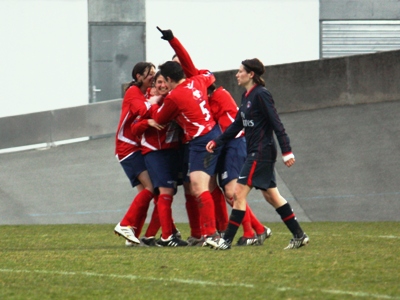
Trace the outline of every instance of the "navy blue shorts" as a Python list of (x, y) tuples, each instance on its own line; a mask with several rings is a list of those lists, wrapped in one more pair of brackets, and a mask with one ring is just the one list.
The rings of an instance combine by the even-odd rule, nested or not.
[(233, 180), (238, 178), (241, 170), (246, 159), (247, 154), (246, 149), (246, 141), (244, 137), (236, 138), (231, 140), (222, 147), (220, 156), (218, 160), (217, 167), (218, 180), (219, 184), (223, 188), (227, 184)]
[(177, 185), (179, 169), (177, 166), (179, 165), (179, 151), (176, 149), (165, 149), (167, 150), (162, 150), (150, 152), (143, 156), (146, 164), (149, 175), (156, 193), (159, 193), (158, 188), (160, 187), (173, 188), (176, 194), (177, 189)]
[[(186, 144), (182, 144), (180, 150), (179, 149), (180, 155), (180, 163), (181, 163), (180, 167), (180, 171), (179, 176), (178, 185), (183, 184), (183, 182), (190, 182), (189, 173), (189, 145), (187, 142)], [(182, 184), (181, 182), (182, 180)]]
[(216, 173), (216, 168), (218, 159), (220, 152), (220, 147), (214, 150), (214, 153), (210, 153), (206, 150), (206, 146), (208, 142), (217, 138), (221, 133), (220, 127), (217, 124), (210, 132), (202, 136), (198, 137), (193, 140), (189, 141), (189, 172), (199, 171), (203, 171), (211, 176)]
[(120, 163), (131, 183), (132, 187), (135, 187), (140, 184), (138, 177), (142, 172), (147, 170), (147, 169), (143, 156), (140, 151), (136, 152), (122, 160)]
[(241, 171), (238, 178), (238, 183), (252, 187), (258, 189), (265, 190), (276, 187), (276, 183), (275, 172), (274, 168), (275, 162), (265, 161), (258, 161), (253, 158), (252, 154), (248, 155)]

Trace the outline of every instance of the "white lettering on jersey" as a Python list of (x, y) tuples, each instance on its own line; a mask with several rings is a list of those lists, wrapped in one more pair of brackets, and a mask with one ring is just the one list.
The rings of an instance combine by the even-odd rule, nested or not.
[(210, 114), (210, 113), (206, 107), (205, 108), (206, 102), (204, 99), (200, 104), (200, 109), (201, 107), (202, 112), (205, 116), (205, 120), (207, 121), (210, 120), (211, 115)]
[(241, 114), (243, 125), (245, 127), (254, 127), (254, 120), (247, 120), (245, 117), (245, 115), (242, 111)]

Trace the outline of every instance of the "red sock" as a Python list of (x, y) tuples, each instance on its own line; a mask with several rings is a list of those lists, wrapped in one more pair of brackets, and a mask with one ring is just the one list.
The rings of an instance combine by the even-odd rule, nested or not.
[(201, 234), (200, 219), (198, 204), (195, 197), (193, 195), (189, 194), (185, 194), (186, 201), (185, 204), (187, 212), (189, 224), (191, 231), (191, 236), (197, 238), (201, 238)]
[(199, 209), (200, 215), (200, 220), (202, 235), (213, 235), (216, 231), (215, 219), (215, 215), (214, 202), (210, 192), (208, 191), (204, 191), (198, 198)]
[(135, 236), (139, 237), (140, 235), (146, 220), (151, 200), (154, 196), (154, 194), (151, 198), (143, 200), (143, 205), (139, 206), (139, 213), (141, 217), (139, 217), (137, 224), (137, 228), (134, 232), (138, 234)]
[(216, 187), (211, 194), (214, 202), (215, 211), (216, 227), (219, 232), (225, 231), (228, 225), (229, 219), (226, 203), (225, 197), (220, 188)]
[(247, 211), (249, 211), (251, 222), (251, 226), (257, 234), (261, 234), (263, 233), (265, 229), (263, 225), (257, 218), (254, 214), (249, 205), (247, 203), (246, 210)]
[(146, 218), (150, 202), (153, 197), (153, 195), (149, 190), (145, 189), (138, 193), (132, 202), (127, 212), (121, 222), (121, 226), (131, 226), (135, 229), (135, 233), (137, 237), (140, 235), (141, 227), (143, 226), (142, 221), (143, 223), (143, 217)]
[(160, 196), (159, 194), (158, 204), (158, 208), (159, 216), (162, 232), (162, 238), (164, 239), (168, 239), (172, 234), (172, 222), (173, 224), (172, 215), (172, 211), (171, 207), (173, 198), (171, 195), (165, 194), (161, 194)]
[(242, 221), (243, 231), (243, 237), (247, 238), (251, 238), (254, 237), (254, 233), (251, 222), (251, 215), (249, 210), (248, 209), (248, 204), (246, 207), (246, 213), (245, 211), (244, 217)]
[(158, 209), (158, 203), (157, 205), (158, 199), (158, 195), (154, 196), (154, 207), (153, 212), (151, 217), (150, 222), (146, 231), (145, 236), (146, 237), (155, 237), (157, 233), (161, 226), (160, 223)]

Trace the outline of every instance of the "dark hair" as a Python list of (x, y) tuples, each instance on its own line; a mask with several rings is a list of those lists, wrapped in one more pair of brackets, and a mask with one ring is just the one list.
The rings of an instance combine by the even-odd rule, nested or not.
[(208, 86), (207, 90), (207, 94), (210, 95), (215, 91), (216, 87), (216, 86), (214, 83), (212, 84), (209, 86)]
[(178, 63), (174, 61), (168, 61), (163, 64), (159, 66), (160, 71), (162, 76), (163, 76), (166, 80), (168, 76), (171, 80), (177, 82), (182, 79), (185, 78), (185, 75), (181, 65)]
[(145, 77), (147, 77), (148, 76), (150, 72), (152, 67), (156, 68), (154, 67), (156, 66), (152, 63), (148, 62), (138, 62), (133, 68), (132, 73), (132, 77), (133, 79), (127, 87), (126, 90), (133, 85), (134, 85), (140, 88), (142, 84), (142, 82), (137, 82), (136, 80), (136, 76), (137, 74), (144, 75), (147, 69), (147, 73)]
[(265, 86), (265, 82), (261, 76), (265, 73), (265, 68), (263, 64), (259, 59), (255, 58), (251, 59), (247, 59), (241, 62), (244, 67), (244, 68), (249, 74), (252, 70), (254, 73), (253, 81), (257, 84), (263, 86)]
[(160, 76), (162, 76), (161, 73), (160, 69), (159, 71), (157, 71), (154, 77), (154, 82), (156, 82), (157, 78)]

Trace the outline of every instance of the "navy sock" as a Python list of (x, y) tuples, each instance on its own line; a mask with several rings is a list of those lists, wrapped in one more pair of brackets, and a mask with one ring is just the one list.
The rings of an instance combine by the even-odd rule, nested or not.
[(224, 240), (231, 244), (236, 234), (238, 229), (241, 224), (245, 214), (245, 211), (242, 210), (232, 209), (227, 229), (224, 235)]
[(277, 213), (280, 215), (282, 220), (291, 232), (295, 238), (299, 238), (303, 236), (304, 233), (300, 226), (292, 209), (288, 202), (282, 206), (276, 209)]

